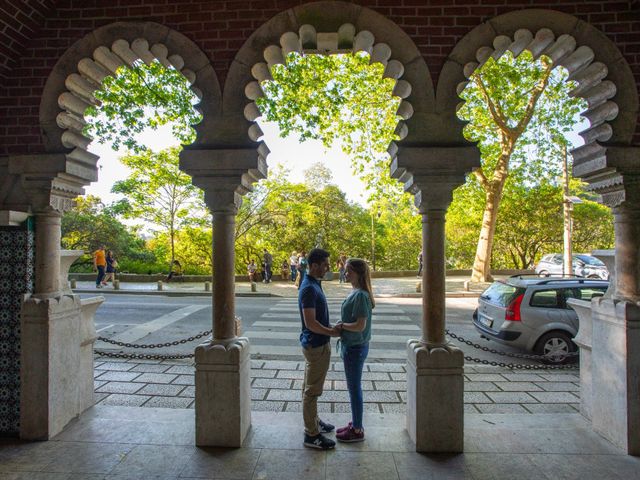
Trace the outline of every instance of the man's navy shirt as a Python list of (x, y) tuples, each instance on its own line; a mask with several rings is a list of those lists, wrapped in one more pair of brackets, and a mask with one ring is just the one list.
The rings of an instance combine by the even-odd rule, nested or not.
[(326, 297), (318, 280), (310, 275), (306, 275), (300, 286), (298, 302), (302, 326), (302, 331), (300, 335), (300, 341), (303, 348), (312, 348), (322, 346), (330, 341), (330, 336), (315, 333), (310, 331), (306, 326), (304, 321), (303, 312), (303, 308), (315, 308), (316, 320), (325, 327), (329, 327), (329, 312)]

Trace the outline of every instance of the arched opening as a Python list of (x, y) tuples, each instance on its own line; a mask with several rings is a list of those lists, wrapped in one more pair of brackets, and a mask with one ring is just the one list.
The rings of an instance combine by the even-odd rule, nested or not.
[[(477, 283), (491, 280), (490, 267), (494, 252), (494, 240), (499, 247), (502, 238), (494, 236), (498, 220), (505, 224), (498, 211), (502, 203), (512, 201), (515, 194), (524, 204), (533, 186), (552, 185), (561, 174), (563, 150), (572, 149), (568, 133), (579, 123), (578, 112), (592, 124), (581, 133), (585, 144), (575, 149), (574, 161), (579, 165), (586, 151), (605, 151), (596, 142), (606, 142), (611, 136), (611, 128), (607, 122), (616, 118), (618, 106), (610, 100), (615, 94), (615, 86), (604, 78), (607, 68), (599, 62), (593, 63), (594, 53), (589, 47), (576, 48), (576, 39), (566, 34), (555, 40), (551, 30), (542, 29), (535, 35), (522, 29), (516, 32), (514, 41), (505, 36), (498, 36), (493, 43), (500, 48), (480, 48), (475, 55), (479, 62), (470, 62), (465, 67), (465, 73), (471, 81), (458, 84), (458, 90), (467, 103), (460, 105), (459, 116), (470, 122), (466, 132), (478, 142), (483, 155), (483, 165), (473, 173), (485, 195), (485, 204), (476, 251), (471, 279)], [(524, 264), (494, 265), (494, 268), (531, 268), (542, 252), (525, 252), (515, 244), (511, 252), (519, 252)], [(551, 248), (554, 235), (550, 233), (546, 242), (532, 233), (524, 233), (519, 242), (532, 248)], [(593, 243), (588, 250), (610, 247), (612, 243), (612, 222), (608, 222), (610, 233), (602, 232), (609, 242)], [(516, 194), (515, 181), (518, 172), (531, 185)], [(559, 200), (558, 205), (570, 201), (568, 175), (563, 181), (566, 200)], [(569, 235), (570, 218), (566, 218), (565, 235)], [(530, 75), (536, 71), (541, 75), (537, 80)], [(514, 225), (508, 236), (519, 230)], [(547, 222), (546, 229), (552, 228), (552, 222)], [(538, 165), (537, 174), (533, 172), (534, 165)], [(564, 86), (567, 81), (573, 86)]]

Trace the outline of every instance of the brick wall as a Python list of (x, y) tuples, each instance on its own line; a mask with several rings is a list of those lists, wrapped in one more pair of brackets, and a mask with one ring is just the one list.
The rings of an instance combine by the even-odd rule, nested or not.
[[(261, 25), (279, 12), (306, 2), (291, 0), (196, 1), (164, 0), (15, 0), (0, 9), (0, 155), (42, 152), (38, 122), (40, 95), (48, 74), (59, 57), (76, 41), (99, 26), (126, 19), (154, 21), (181, 32), (194, 41), (208, 56), (222, 84), (233, 58), (246, 39)], [(524, 8), (548, 8), (576, 16), (604, 32), (619, 48), (632, 68), (636, 81), (640, 86), (640, 6), (637, 0), (373, 0), (356, 2), (377, 11), (399, 25), (413, 40), (425, 58), (435, 84), (446, 57), (461, 38), (476, 26), (495, 16)], [(640, 124), (639, 120), (634, 143), (640, 144)]]

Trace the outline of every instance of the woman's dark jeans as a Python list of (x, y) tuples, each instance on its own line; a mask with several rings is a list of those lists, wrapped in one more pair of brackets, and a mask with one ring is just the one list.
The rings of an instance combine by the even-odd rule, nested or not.
[(362, 375), (363, 367), (369, 351), (369, 343), (347, 347), (343, 355), (343, 359), (348, 390), (350, 398), (353, 428), (358, 429), (363, 428), (362, 424), (363, 412)]

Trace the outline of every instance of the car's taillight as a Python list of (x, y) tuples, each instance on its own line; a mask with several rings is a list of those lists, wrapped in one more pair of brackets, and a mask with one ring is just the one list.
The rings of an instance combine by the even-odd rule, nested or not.
[(521, 321), (521, 316), (520, 309), (524, 294), (519, 294), (507, 307), (505, 313), (505, 320), (510, 321)]

